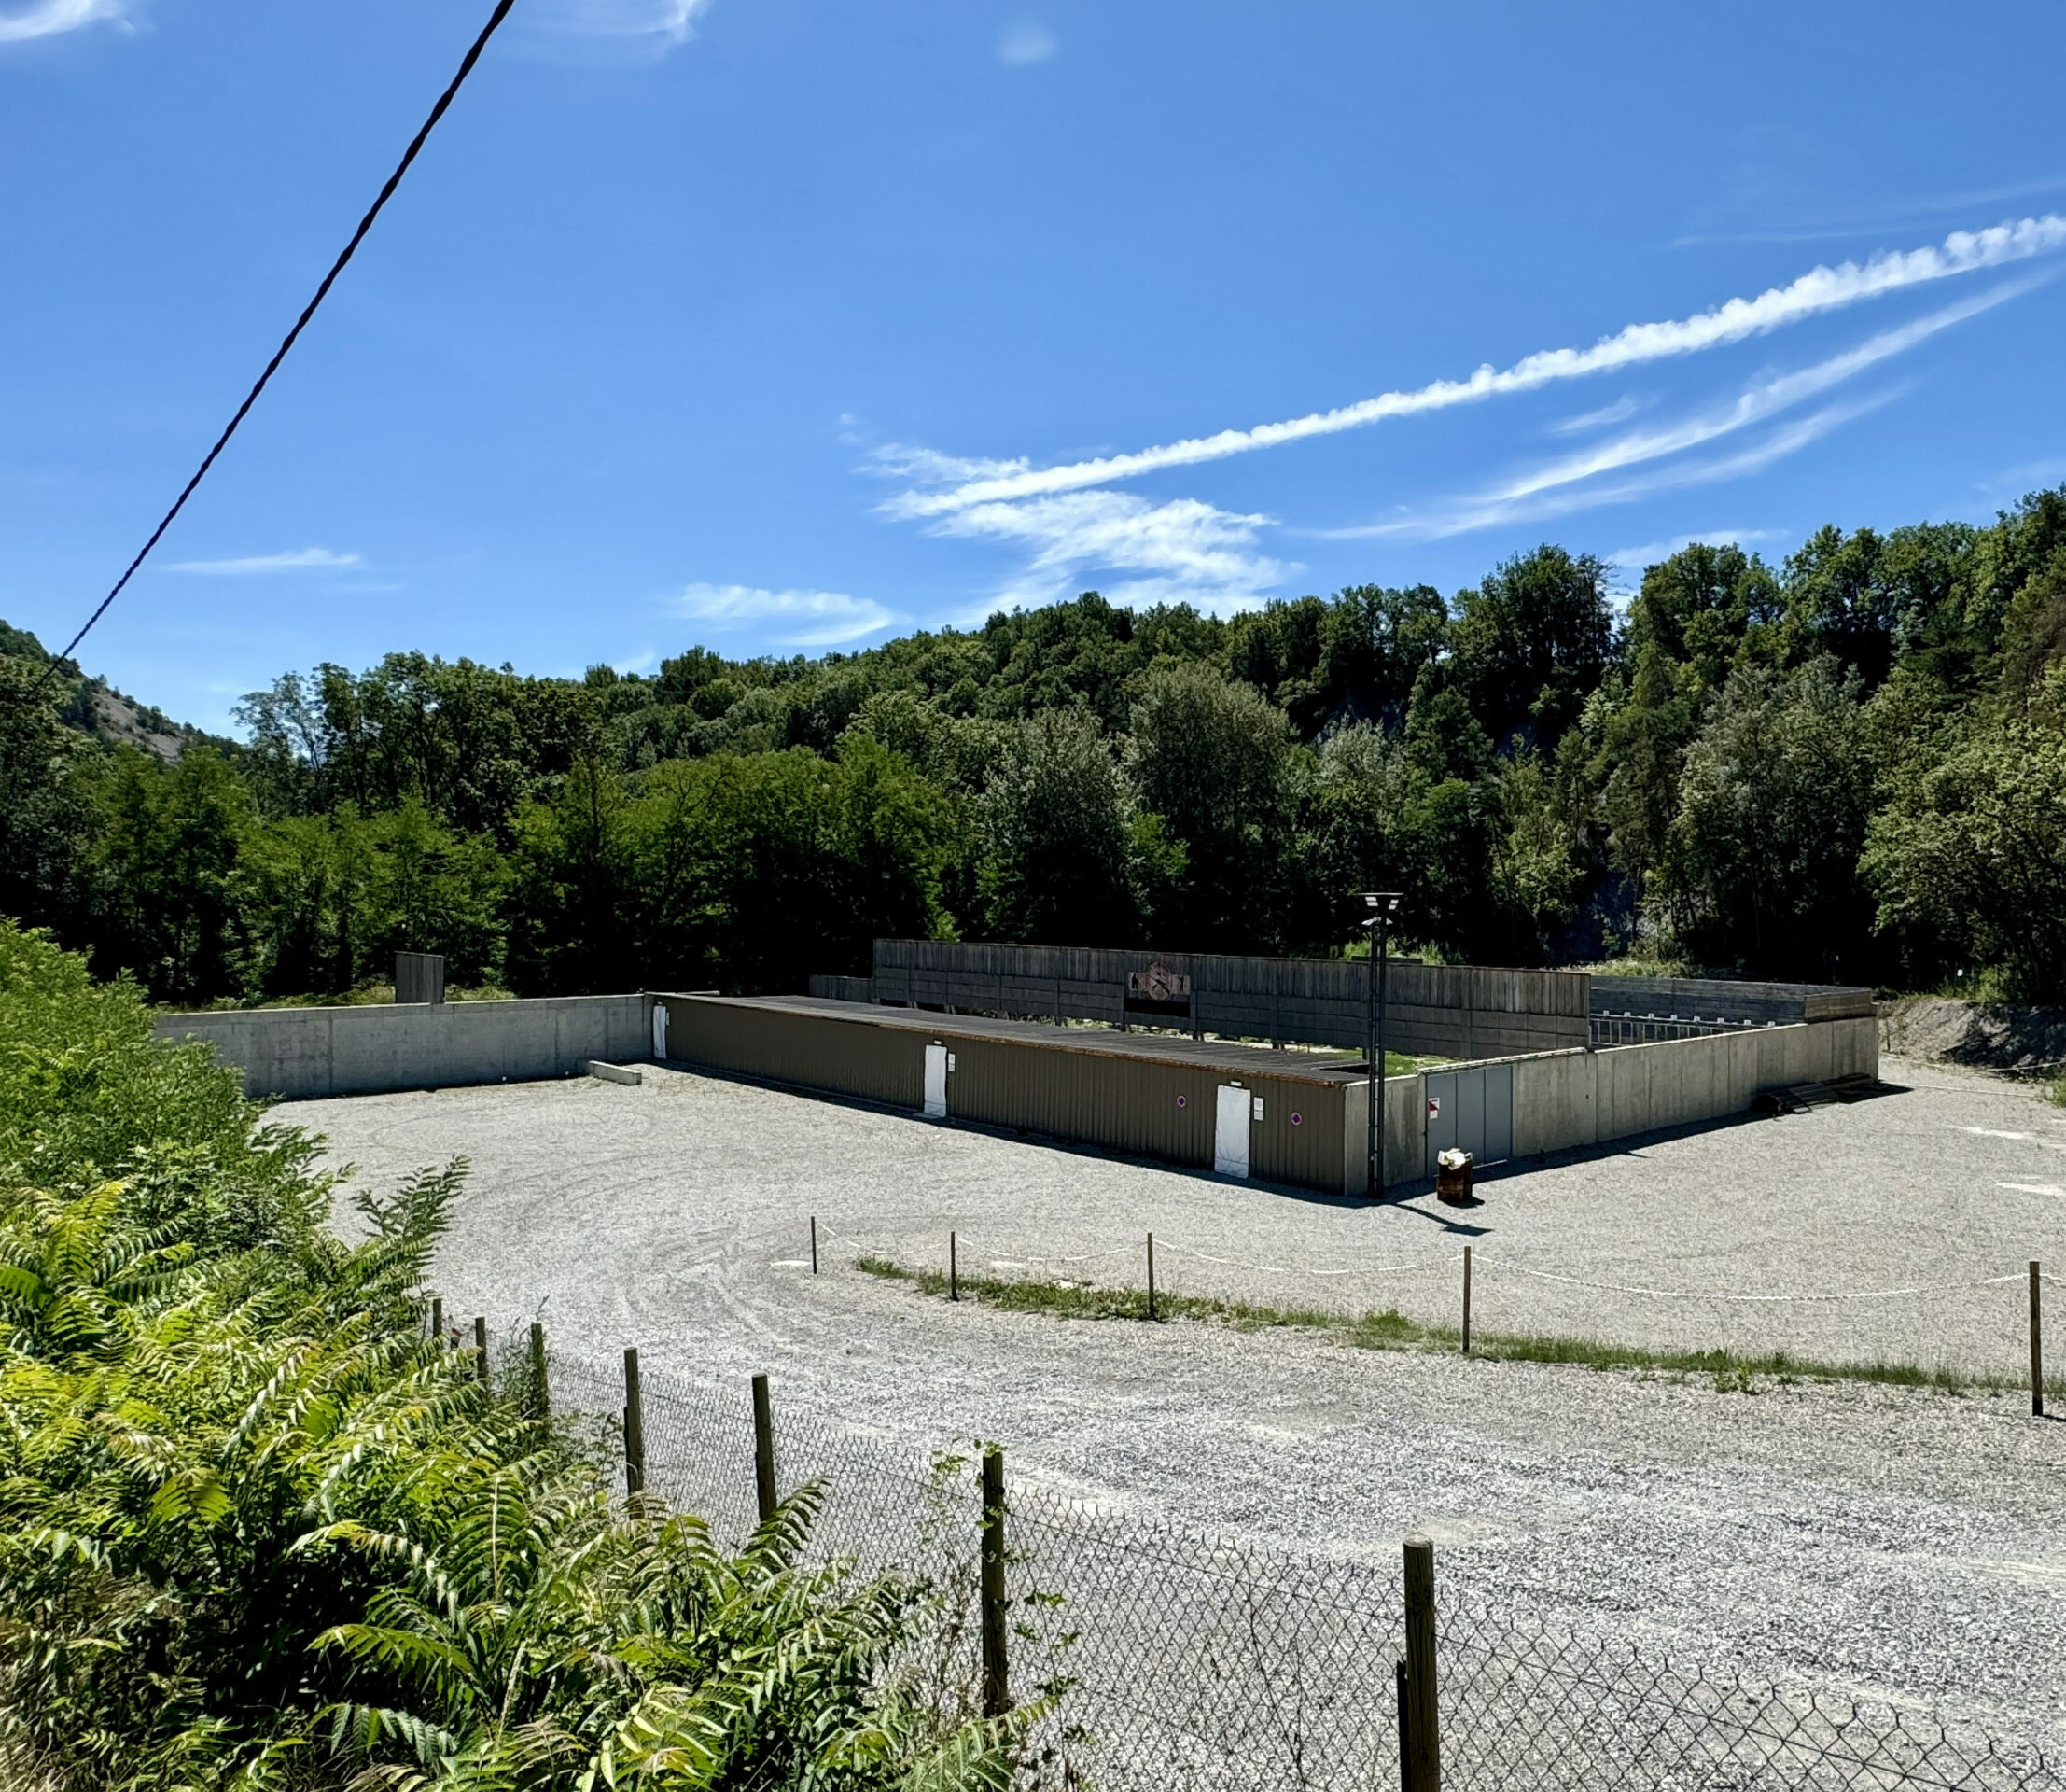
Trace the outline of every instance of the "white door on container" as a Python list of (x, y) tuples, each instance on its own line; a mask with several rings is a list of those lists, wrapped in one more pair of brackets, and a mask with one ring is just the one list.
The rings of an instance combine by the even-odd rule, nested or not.
[(1246, 1178), (1249, 1172), (1250, 1091), (1237, 1085), (1220, 1085), (1217, 1094), (1215, 1149), (1215, 1172)]
[(945, 1117), (948, 1066), (948, 1052), (944, 1044), (928, 1044), (925, 1053), (924, 1078), (924, 1114), (928, 1117)]
[(665, 1061), (667, 1057), (667, 1040), (669, 1011), (664, 1003), (657, 1001), (653, 1004), (651, 1024), (652, 1033), (652, 1057), (658, 1061)]

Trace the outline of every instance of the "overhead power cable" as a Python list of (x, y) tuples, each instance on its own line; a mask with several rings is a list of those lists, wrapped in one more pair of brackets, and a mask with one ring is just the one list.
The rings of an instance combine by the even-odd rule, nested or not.
[(178, 496), (117, 581), (65, 648), (49, 663), (29, 693), (33, 697), (63, 662), (70, 659), (84, 638), (123, 590), (171, 525), (244, 421), (359, 247), (514, 5), (516, 0), (500, 0), (357, 227), (257, 380)]

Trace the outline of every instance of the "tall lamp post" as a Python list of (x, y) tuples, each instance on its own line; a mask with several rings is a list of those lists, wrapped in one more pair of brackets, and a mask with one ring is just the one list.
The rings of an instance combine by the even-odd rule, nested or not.
[(1366, 1194), (1374, 1197), (1383, 1192), (1384, 1107), (1383, 1102), (1385, 1020), (1387, 997), (1389, 927), (1402, 899), (1402, 892), (1364, 891), (1363, 902), (1371, 916), (1361, 924), (1370, 933), (1370, 943), (1366, 1031), (1370, 1073), (1368, 1083), (1368, 1115), (1366, 1125)]

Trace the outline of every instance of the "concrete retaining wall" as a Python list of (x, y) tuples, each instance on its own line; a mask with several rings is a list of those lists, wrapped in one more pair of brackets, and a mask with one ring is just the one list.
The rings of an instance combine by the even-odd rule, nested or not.
[(167, 1015), (154, 1028), (161, 1038), (202, 1040), (215, 1046), (219, 1061), (242, 1068), (246, 1094), (287, 1099), (542, 1079), (579, 1073), (590, 1059), (638, 1060), (651, 1057), (650, 997), (632, 994), (535, 1000), (235, 1011)]
[(1808, 1023), (1603, 1050), (1547, 1054), (1514, 1059), (1514, 1153), (1516, 1157), (1578, 1147), (1742, 1113), (1760, 1091), (1855, 1074), (1877, 1075), (1878, 1063), (1878, 1022), (1858, 1018)]

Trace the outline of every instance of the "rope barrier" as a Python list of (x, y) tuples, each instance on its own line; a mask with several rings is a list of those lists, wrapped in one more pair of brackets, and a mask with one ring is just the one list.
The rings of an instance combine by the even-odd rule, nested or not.
[[(2028, 1272), (2021, 1270), (1991, 1277), (1879, 1289), (1807, 1293), (1766, 1293), (1662, 1288), (1592, 1280), (1515, 1264), (1517, 1272), (1539, 1280), (1637, 1297), (1756, 1304), (1822, 1304), (1909, 1297), (2026, 1281)], [(1196, 1249), (1157, 1234), (1156, 1251), (1260, 1274), (1322, 1278), (1409, 1274), (1461, 1264), (1460, 1255), (1433, 1261), (1322, 1267), (1310, 1265), (1268, 1265)], [(1046, 1255), (1028, 1253), (994, 1259), (996, 1267), (1077, 1265), (1138, 1253), (1143, 1244), (1130, 1242), (1100, 1251), (1071, 1255)], [(874, 1251), (850, 1236), (833, 1231), (820, 1220), (820, 1237)], [(962, 1247), (998, 1253), (1002, 1247), (985, 1244), (982, 1239), (963, 1232), (958, 1235)], [(1501, 1271), (1510, 1266), (1479, 1253), (1474, 1259), (1477, 1271)], [(2058, 1283), (2066, 1278), (2041, 1271), (2043, 1281)]]
[(1596, 1290), (1644, 1297), (1772, 1304), (1819, 1303), (1891, 1298), (1991, 1285), (2024, 1279), (2019, 1276), (2003, 1276), (1970, 1281), (1946, 1282), (1889, 1289), (1804, 1294), (1736, 1293), (1661, 1289), (1592, 1281), (1523, 1267), (1522, 1273), (1543, 1280)]
[(1412, 1263), (1380, 1266), (1373, 1267), (1348, 1267), (1338, 1268), (1320, 1268), (1310, 1266), (1268, 1266), (1214, 1254), (1157, 1238), (1158, 1249), (1166, 1249), (1180, 1254), (1229, 1267), (1235, 1267), (1262, 1273), (1283, 1275), (1344, 1276), (1361, 1274), (1389, 1274), (1412, 1272), (1437, 1266), (1422, 1263)]

